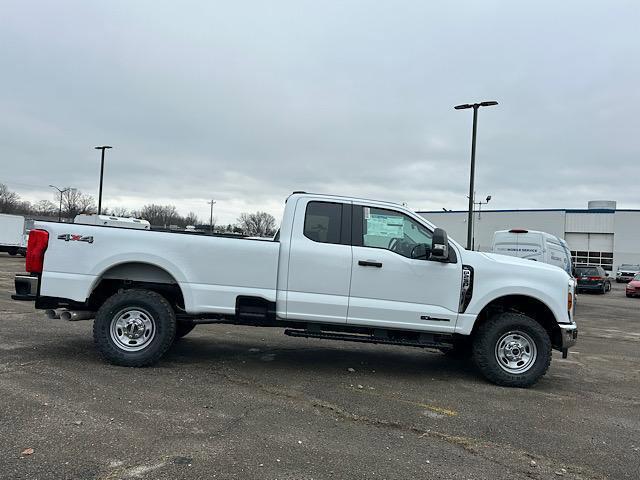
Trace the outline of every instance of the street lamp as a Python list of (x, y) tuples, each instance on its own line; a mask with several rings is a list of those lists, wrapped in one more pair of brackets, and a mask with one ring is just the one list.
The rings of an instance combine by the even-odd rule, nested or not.
[(101, 159), (100, 182), (99, 188), (98, 209), (98, 215), (102, 214), (101, 213), (101, 206), (102, 196), (103, 180), (105, 149), (111, 149), (111, 146), (103, 145), (105, 146), (99, 146), (93, 147), (97, 150), (101, 150)]
[(479, 206), (479, 213), (478, 218), (480, 221), (481, 217), (481, 209), (482, 205), (484, 205), (488, 204), (492, 197), (493, 196), (489, 195), (485, 198), (487, 199), (483, 202), (483, 201), (474, 202), (475, 204)]
[(467, 249), (472, 249), (472, 237), (473, 215), (474, 193), (475, 160), (476, 146), (477, 120), (478, 111), (479, 107), (482, 107), (498, 105), (498, 101), (485, 101), (480, 103), (468, 104), (463, 104), (455, 106), (454, 109), (459, 110), (473, 108), (473, 119), (472, 142), (471, 157), (470, 178), (469, 199), (468, 216)]
[(61, 222), (61, 213), (62, 197), (63, 193), (64, 193), (70, 190), (70, 187), (61, 190), (61, 189), (54, 185), (49, 185), (49, 187), (55, 188), (59, 193), (60, 197), (59, 204), (59, 213), (58, 222)]
[[(475, 205), (478, 205), (479, 209), (478, 214), (478, 220), (481, 220), (481, 209), (482, 205), (484, 205), (488, 204), (491, 199), (491, 195), (488, 195), (483, 203), (483, 201), (474, 202)], [(472, 231), (472, 250), (475, 250), (475, 223), (474, 223)]]
[(211, 208), (210, 219), (210, 233), (213, 233), (213, 208), (216, 203), (217, 202), (213, 199), (206, 203), (210, 204)]

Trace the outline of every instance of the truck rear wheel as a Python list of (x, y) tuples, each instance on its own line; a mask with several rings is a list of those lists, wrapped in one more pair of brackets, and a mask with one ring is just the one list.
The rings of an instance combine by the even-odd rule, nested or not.
[(490, 381), (499, 385), (513, 387), (527, 387), (536, 383), (547, 371), (551, 362), (552, 350), (549, 336), (544, 328), (533, 319), (521, 314), (507, 312), (495, 316), (480, 326), (474, 340), (473, 349), (473, 358), (481, 373)]
[(96, 314), (93, 329), (94, 341), (103, 357), (111, 363), (122, 366), (137, 367), (147, 366), (157, 363), (173, 342), (176, 332), (176, 321), (173, 309), (167, 300), (157, 293), (149, 290), (132, 289), (116, 293), (105, 301)]

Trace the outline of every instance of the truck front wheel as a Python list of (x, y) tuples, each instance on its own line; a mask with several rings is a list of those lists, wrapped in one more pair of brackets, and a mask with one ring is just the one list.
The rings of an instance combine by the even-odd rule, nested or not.
[(138, 289), (132, 289), (119, 292), (107, 299), (97, 312), (93, 328), (94, 341), (103, 357), (112, 364), (131, 367), (141, 367), (156, 364), (173, 342), (176, 332), (176, 321), (173, 309), (167, 300), (156, 292)]
[(499, 385), (513, 387), (527, 387), (536, 383), (547, 371), (551, 362), (552, 350), (550, 339), (545, 329), (533, 319), (521, 314), (506, 312), (493, 317), (479, 327), (474, 339), (473, 350), (473, 358), (481, 373), (490, 381)]

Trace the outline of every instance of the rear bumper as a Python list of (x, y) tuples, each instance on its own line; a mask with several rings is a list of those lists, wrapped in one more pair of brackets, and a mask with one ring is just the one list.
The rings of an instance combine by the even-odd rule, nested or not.
[(17, 274), (14, 279), (15, 285), (15, 294), (10, 297), (14, 300), (25, 301), (35, 301), (37, 297), (39, 280), (38, 276), (27, 274)]
[(577, 290), (584, 291), (590, 291), (588, 290), (597, 291), (602, 290), (604, 282), (599, 282), (601, 283), (593, 284), (578, 284), (577, 286)]

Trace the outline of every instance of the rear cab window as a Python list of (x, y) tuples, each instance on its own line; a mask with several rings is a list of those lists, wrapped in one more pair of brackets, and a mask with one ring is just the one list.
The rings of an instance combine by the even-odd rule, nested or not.
[(314, 201), (310, 201), (306, 207), (303, 234), (307, 238), (315, 242), (322, 243), (350, 245), (351, 239), (351, 204)]

